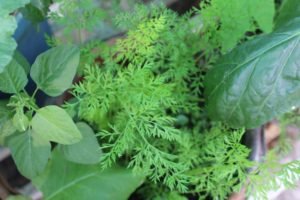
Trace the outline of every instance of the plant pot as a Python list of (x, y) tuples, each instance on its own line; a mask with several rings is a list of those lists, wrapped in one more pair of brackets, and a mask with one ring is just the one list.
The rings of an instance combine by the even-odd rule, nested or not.
[(250, 160), (256, 161), (260, 162), (263, 161), (263, 158), (266, 152), (266, 147), (264, 131), (264, 126), (260, 126), (260, 127), (253, 129), (247, 129), (243, 137), (242, 143), (246, 145), (251, 150), (250, 157), (249, 155)]

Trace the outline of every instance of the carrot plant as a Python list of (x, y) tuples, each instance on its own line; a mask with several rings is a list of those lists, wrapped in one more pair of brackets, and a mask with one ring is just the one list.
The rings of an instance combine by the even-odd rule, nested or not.
[[(0, 91), (12, 94), (10, 99), (0, 103), (0, 142), (11, 149), (12, 155), (20, 172), (32, 181), (43, 192), (45, 199), (129, 199), (185, 199), (189, 197), (223, 199), (245, 187), (249, 196), (255, 194), (255, 198), (267, 198), (267, 192), (284, 186), (290, 187), (298, 180), (300, 163), (296, 161), (285, 164), (279, 164), (279, 149), (274, 149), (266, 156), (262, 164), (248, 159), (251, 150), (240, 143), (246, 128), (254, 128), (299, 106), (300, 89), (298, 56), (299, 52), (299, 21), (297, 10), (300, 6), (294, 0), (285, 0), (275, 19), (275, 3), (271, 0), (258, 1), (234, 0), (223, 1), (217, 0), (202, 1), (199, 7), (181, 15), (161, 5), (135, 6), (132, 11), (117, 15), (114, 20), (119, 30), (126, 30), (126, 34), (110, 46), (96, 39), (87, 42), (81, 35), (83, 31), (93, 32), (98, 22), (109, 16), (109, 11), (94, 7), (93, 1), (53, 1), (61, 5), (57, 11), (46, 15), (50, 1), (19, 1), (14, 3), (2, 4), (0, 8), (0, 18), (14, 20), (9, 14), (19, 8), (25, 17), (36, 22), (46, 16), (63, 26), (67, 40), (47, 39), (53, 47), (39, 56), (31, 68), (12, 46), (1, 49), (0, 57), (3, 61), (0, 66)], [(28, 72), (38, 87), (36, 91), (40, 90), (53, 97), (58, 96), (68, 90), (73, 97), (60, 106), (50, 105), (39, 108), (35, 102), (35, 94), (29, 95), (25, 89)], [(15, 27), (11, 27), (2, 36), (5, 41), (15, 44), (11, 36)], [(76, 72), (82, 76), (81, 81), (71, 84)], [(80, 36), (76, 43), (69, 35), (73, 32)]]

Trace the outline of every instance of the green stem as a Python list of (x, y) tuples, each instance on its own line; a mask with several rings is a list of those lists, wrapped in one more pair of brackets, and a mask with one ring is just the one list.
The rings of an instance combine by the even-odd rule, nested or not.
[(38, 86), (33, 93), (32, 96), (33, 100), (34, 99), (36, 94), (39, 89)]
[[(25, 93), (25, 94), (29, 96), (26, 90), (24, 89), (21, 90)], [(17, 93), (18, 97), (21, 97), (21, 94), (19, 93)]]

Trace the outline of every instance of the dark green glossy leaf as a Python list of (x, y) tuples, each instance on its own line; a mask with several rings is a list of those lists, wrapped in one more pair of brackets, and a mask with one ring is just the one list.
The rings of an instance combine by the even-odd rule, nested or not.
[(63, 46), (55, 47), (38, 56), (31, 69), (31, 75), (32, 79), (36, 82), (37, 86), (41, 89), (47, 94), (51, 96), (57, 96), (61, 94), (71, 86), (72, 82), (77, 70), (79, 63), (80, 51), (76, 46), (72, 45), (65, 45)]
[(280, 27), (285, 25), (289, 22), (297, 17), (300, 17), (300, 4), (299, 0), (285, 0), (282, 5), (280, 9), (279, 10), (279, 14), (276, 19), (275, 22), (276, 28), (280, 28)]
[(24, 17), (25, 18), (34, 23), (36, 23), (36, 24), (41, 22), (44, 21), (45, 17), (42, 12), (43, 11), (41, 11), (36, 7), (31, 4), (26, 5), (24, 8), (21, 9), (22, 14)]
[(139, 176), (134, 176), (129, 169), (115, 168), (108, 169), (103, 171), (98, 165), (81, 165), (66, 161), (59, 151), (55, 150), (45, 172), (41, 176), (37, 177), (33, 180), (34, 184), (43, 192), (45, 200), (63, 200), (68, 199), (77, 200), (88, 199), (111, 200), (126, 200), (136, 188), (141, 185), (143, 181), (143, 177)]
[(24, 68), (14, 59), (12, 59), (10, 63), (8, 65), (0, 75), (0, 91), (4, 92), (5, 93), (17, 93), (25, 87), (28, 81), (26, 73), (24, 70)]
[(300, 62), (299, 58), (300, 54), (300, 20), (297, 19), (273, 33), (259, 37), (246, 43), (235, 49), (230, 53), (221, 58), (214, 68), (208, 72), (205, 82), (207, 103), (208, 112), (212, 119), (223, 121), (234, 127), (240, 127), (244, 126), (250, 128), (258, 126), (279, 115), (291, 110), (292, 106), (300, 106)]
[(53, 0), (31, 0), (31, 4), (40, 10), (43, 14), (43, 15), (47, 15), (48, 9), (49, 11), (49, 6), (51, 5)]
[(82, 135), (82, 139), (77, 143), (70, 145), (60, 145), (60, 149), (67, 160), (77, 163), (82, 164), (95, 164), (99, 162), (101, 154), (101, 150), (94, 132), (93, 131), (86, 123), (81, 122), (76, 124), (78, 128)]
[(51, 153), (51, 147), (49, 142), (45, 142), (41, 143), (33, 138), (31, 130), (27, 130), (27, 131), (22, 133), (18, 133), (9, 137), (7, 144), (11, 151), (14, 160), (16, 164), (18, 169), (22, 174), (28, 178), (32, 178), (41, 173), (45, 168), (49, 157)]
[(34, 132), (34, 137), (38, 138), (43, 140), (56, 142), (62, 144), (72, 144), (76, 143), (80, 141), (82, 137), (78, 129), (70, 117), (66, 112), (66, 111), (61, 108), (57, 106), (47, 106), (37, 110), (35, 115), (31, 121), (31, 125)]
[(30, 4), (28, 4), (23, 8), (21, 10), (23, 17), (36, 24), (41, 22), (44, 21), (47, 16), (49, 5), (50, 7), (51, 1), (52, 0), (31, 0)]

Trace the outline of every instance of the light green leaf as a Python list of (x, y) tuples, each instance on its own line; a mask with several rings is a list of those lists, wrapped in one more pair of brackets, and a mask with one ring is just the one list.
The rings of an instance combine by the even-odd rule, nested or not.
[(25, 87), (28, 81), (27, 76), (25, 72), (23, 67), (17, 62), (13, 59), (4, 70), (0, 75), (0, 91), (4, 92), (5, 93), (17, 93)]
[(92, 129), (85, 123), (81, 122), (76, 124), (81, 133), (83, 138), (77, 143), (70, 145), (60, 145), (60, 147), (59, 148), (67, 160), (77, 163), (82, 164), (95, 164), (99, 162), (100, 161), (100, 157), (102, 153), (96, 137)]
[(51, 146), (49, 142), (45, 143), (44, 141), (42, 144), (39, 141), (32, 137), (32, 133), (31, 130), (27, 130), (27, 131), (22, 133), (18, 133), (9, 137), (7, 142), (8, 146), (11, 150), (12, 156), (17, 166), (17, 167), (21, 174), (28, 178), (32, 178), (36, 176), (42, 172), (45, 168), (51, 153)]
[(0, 126), (1, 124), (2, 123), (8, 119), (11, 112), (11, 110), (7, 107), (8, 101), (4, 100), (0, 100)]
[(14, 1), (6, 0), (0, 0), (0, 17), (5, 15), (9, 15), (12, 12), (24, 6), (30, 2), (30, 0), (12, 0)]
[(13, 57), (17, 63), (22, 66), (27, 76), (28, 72), (29, 74), (30, 69), (30, 65), (28, 61), (20, 52), (16, 50)]
[(18, 112), (16, 112), (14, 116), (12, 122), (13, 120), (13, 124), (16, 129), (21, 132), (26, 131), (27, 128), (29, 124), (29, 121), (27, 117), (24, 113)]
[(57, 96), (61, 94), (71, 86), (72, 82), (77, 70), (79, 63), (80, 51), (76, 46), (72, 45), (66, 45), (55, 47), (38, 56), (31, 69), (31, 75), (32, 79), (36, 82), (37, 86), (41, 89), (47, 94), (51, 96)]
[(45, 200), (63, 200), (67, 199), (78, 200), (86, 199), (113, 200), (123, 200), (127, 199), (134, 190), (141, 185), (143, 181), (143, 177), (139, 176), (134, 176), (130, 169), (116, 168), (108, 169), (104, 171), (97, 165), (81, 165), (66, 161), (59, 151), (54, 150), (52, 157), (47, 167), (47, 169), (41, 176), (37, 177), (32, 182), (43, 192)]
[(57, 106), (47, 106), (37, 110), (37, 111), (31, 122), (32, 128), (34, 131), (34, 137), (43, 139), (44, 140), (56, 142), (62, 144), (72, 144), (80, 141), (82, 137), (78, 129), (70, 117), (66, 112), (66, 111), (61, 108)]
[(223, 121), (234, 127), (244, 127), (251, 128), (256, 127), (279, 115), (291, 110), (292, 106), (300, 106), (300, 63), (299, 59), (300, 53), (300, 18), (273, 33), (254, 39), (235, 49), (230, 53), (221, 58), (214, 68), (207, 74), (205, 82), (207, 103), (208, 112), (212, 119)]
[(12, 121), (10, 120), (12, 112), (6, 105), (7, 105), (8, 101), (6, 101), (2, 100), (1, 102), (0, 100), (0, 144), (3, 145), (4, 143), (5, 138), (10, 135), (14, 133), (16, 130), (12, 123)]
[(11, 62), (14, 51), (16, 49), (17, 45), (17, 44), (13, 38), (12, 37), (12, 36), (14, 32), (17, 27), (17, 23), (13, 17), (11, 16), (0, 17), (1, 22), (0, 27), (0, 73), (2, 73), (6, 66)]
[(7, 137), (13, 134), (17, 131), (11, 119), (9, 119), (7, 120), (0, 125), (0, 144), (4, 145), (6, 141)]
[[(275, 15), (275, 5), (274, 0), (252, 0), (252, 2), (255, 1), (257, 2), (256, 5), (254, 3), (250, 3), (251, 8), (249, 8), (253, 10), (250, 12), (254, 14), (253, 16), (259, 27), (266, 33), (268, 33), (272, 31), (273, 27), (273, 19)], [(258, 8), (258, 4), (259, 6), (261, 8)]]
[(10, 0), (12, 1), (4, 0), (0, 0), (0, 22), (1, 20), (0, 29), (0, 73), (2, 73), (6, 66), (11, 62), (14, 51), (16, 49), (17, 45), (15, 41), (12, 37), (12, 36), (14, 32), (17, 27), (17, 23), (14, 16), (10, 16), (9, 14), (19, 8), (24, 6), (25, 5), (31, 1), (29, 0)]
[[(204, 26), (203, 32), (202, 43), (209, 48), (221, 48), (222, 53), (228, 52), (232, 49), (244, 39), (247, 32), (255, 32), (256, 29), (259, 29), (266, 33), (271, 32), (273, 27), (273, 20), (275, 12), (275, 4), (274, 0), (210, 0), (208, 1), (200, 1), (201, 8), (200, 13), (203, 18)], [(206, 52), (210, 49), (205, 48)]]
[(276, 28), (280, 28), (280, 27), (285, 25), (296, 18), (296, 17), (300, 17), (300, 5), (299, 0), (287, 0), (283, 1), (281, 8), (280, 6), (278, 17), (277, 15), (275, 22)]

